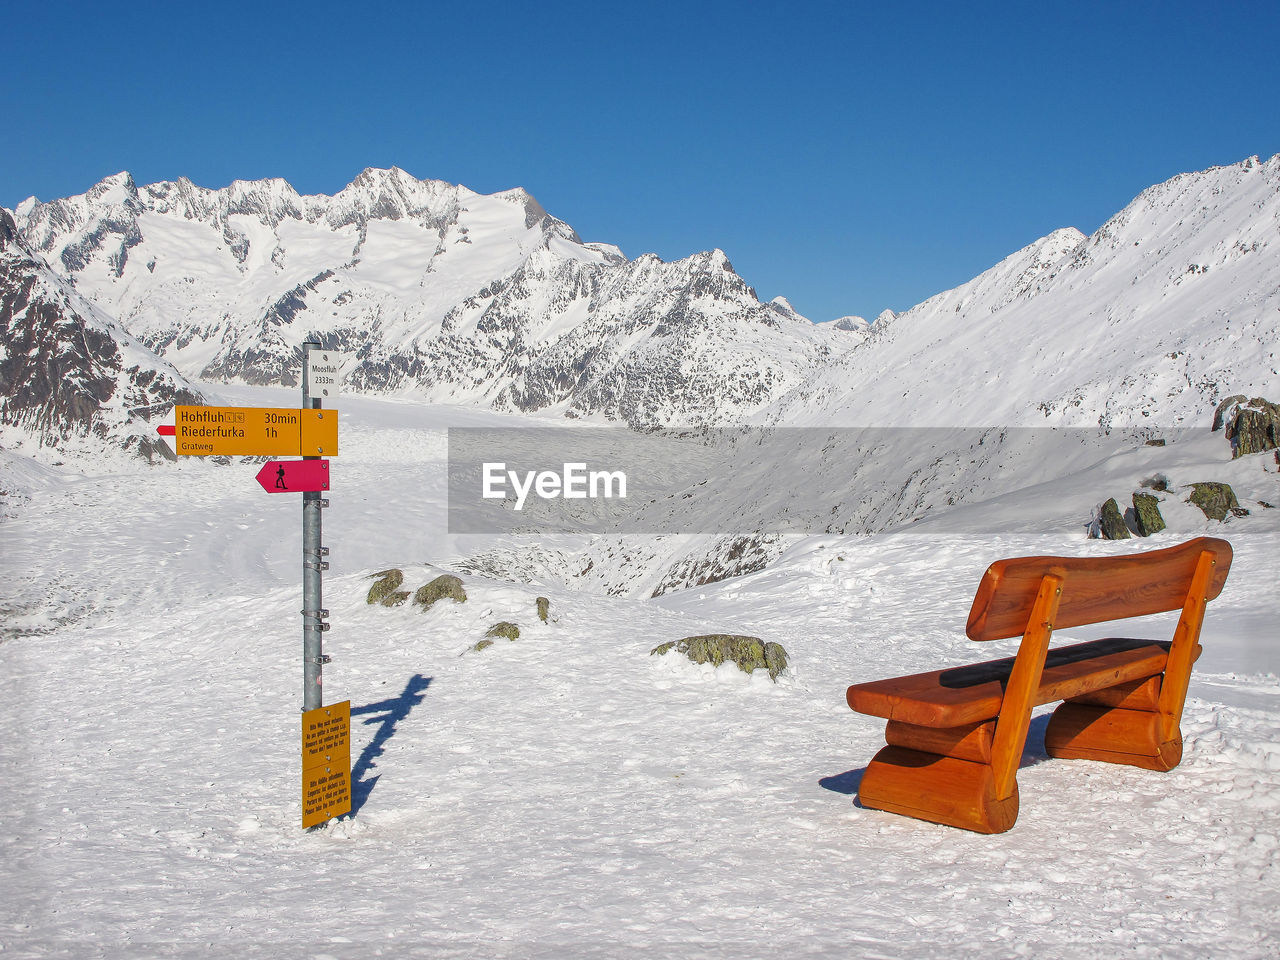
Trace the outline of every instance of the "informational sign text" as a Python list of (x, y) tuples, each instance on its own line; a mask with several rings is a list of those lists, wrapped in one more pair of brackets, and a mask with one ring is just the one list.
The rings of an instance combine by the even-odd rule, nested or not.
[(349, 812), (351, 808), (350, 757), (350, 700), (303, 712), (302, 717), (302, 828), (308, 828)]
[(314, 350), (309, 351), (307, 362), (308, 388), (311, 396), (323, 400), (331, 399), (339, 394), (342, 377), (354, 364), (355, 354), (350, 352)]
[(174, 443), (176, 453), (180, 456), (337, 456), (338, 413), (332, 409), (289, 409), (234, 407), (177, 406)]

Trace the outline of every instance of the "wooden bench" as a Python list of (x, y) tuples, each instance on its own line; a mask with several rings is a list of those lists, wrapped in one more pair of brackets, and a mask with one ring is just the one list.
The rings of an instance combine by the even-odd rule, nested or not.
[[(1180, 723), (1192, 664), (1200, 653), (1199, 636), (1206, 603), (1219, 595), (1229, 571), (1233, 551), (1225, 540), (1203, 537), (1178, 546), (1140, 554), (1099, 558), (1026, 557), (1002, 560), (989, 567), (980, 583), (967, 623), (967, 636), (976, 641), (1023, 636), (1016, 657), (850, 686), (846, 696), (852, 710), (887, 719), (886, 745), (868, 764), (858, 790), (861, 805), (985, 833), (1011, 829), (1018, 814), (1017, 772), (1034, 706), (1063, 700), (1051, 717), (1044, 740), (1051, 757), (1093, 759), (1165, 771), (1179, 764), (1182, 754)], [(1049, 649), (1052, 630), (1181, 609), (1172, 641), (1109, 638)]]

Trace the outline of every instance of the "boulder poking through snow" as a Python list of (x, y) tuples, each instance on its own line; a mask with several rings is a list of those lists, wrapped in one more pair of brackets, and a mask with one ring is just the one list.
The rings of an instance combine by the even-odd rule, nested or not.
[(1212, 430), (1224, 429), (1226, 438), (1231, 444), (1233, 458), (1280, 448), (1280, 406), (1259, 396), (1247, 400), (1242, 394), (1225, 398), (1215, 410)]
[(496, 640), (500, 638), (513, 641), (519, 638), (520, 632), (518, 625), (508, 621), (502, 621), (491, 626), (486, 632), (483, 638), (473, 645), (470, 649), (474, 652), (479, 652), (493, 646)]
[(1159, 499), (1152, 494), (1140, 492), (1133, 492), (1133, 505), (1135, 525), (1139, 536), (1146, 537), (1165, 529), (1166, 525), (1159, 509)]
[(766, 669), (771, 679), (776, 682), (778, 675), (788, 666), (788, 657), (783, 647), (775, 642), (763, 642), (760, 638), (740, 635), (700, 635), (662, 644), (652, 650), (650, 655), (665, 655), (673, 650), (684, 655), (694, 663), (708, 663), (716, 667), (725, 662), (733, 662), (744, 672), (749, 674), (758, 669)]
[(511, 641), (517, 640), (520, 635), (520, 630), (517, 624), (507, 621), (502, 621), (491, 626), (484, 636), (487, 638), (504, 638)]
[(1110, 540), (1129, 539), (1130, 533), (1115, 499), (1111, 498), (1101, 505), (1099, 520), (1099, 527), (1102, 538)]
[(404, 577), (402, 570), (392, 568), (374, 573), (369, 578), (377, 580), (370, 589), (367, 596), (367, 603), (371, 605), (376, 604), (387, 606), (395, 606), (403, 602), (409, 595), (407, 591), (398, 591), (398, 587), (403, 583)]
[(430, 609), (434, 603), (441, 599), (448, 598), (458, 603), (464, 603), (468, 600), (461, 581), (457, 576), (445, 574), (435, 578), (427, 584), (421, 587), (414, 593), (412, 602), (414, 606), (422, 607), (423, 612)]
[(1191, 484), (1192, 491), (1187, 501), (1200, 508), (1207, 518), (1223, 522), (1229, 513), (1235, 516), (1247, 516), (1249, 511), (1240, 507), (1236, 495), (1229, 484), (1222, 482), (1200, 482)]

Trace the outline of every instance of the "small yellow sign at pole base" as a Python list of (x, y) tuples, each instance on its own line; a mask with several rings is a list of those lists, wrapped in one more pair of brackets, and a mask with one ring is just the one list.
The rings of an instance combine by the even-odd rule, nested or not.
[(309, 828), (351, 811), (350, 718), (350, 701), (343, 702), (306, 711), (302, 715), (302, 828)]

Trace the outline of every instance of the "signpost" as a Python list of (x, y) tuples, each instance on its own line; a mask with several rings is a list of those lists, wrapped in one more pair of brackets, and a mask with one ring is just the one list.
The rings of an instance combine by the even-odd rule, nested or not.
[(301, 461), (270, 461), (256, 475), (257, 482), (269, 493), (298, 492), (303, 497), (303, 613), (302, 826), (309, 829), (350, 811), (350, 701), (324, 708), (322, 700), (323, 666), (330, 658), (323, 654), (322, 636), (330, 628), (322, 601), (322, 572), (328, 568), (328, 548), (321, 544), (321, 511), (329, 502), (319, 495), (329, 489), (329, 461), (321, 458), (338, 455), (338, 411), (321, 409), (321, 400), (337, 394), (343, 368), (354, 359), (354, 354), (321, 351), (319, 343), (304, 343), (301, 409), (191, 406), (176, 406), (173, 423), (157, 428), (178, 456), (302, 456)]
[(321, 492), (329, 490), (329, 460), (309, 460), (295, 461), (268, 461), (256, 475), (256, 480), (268, 493), (297, 492)]
[[(305, 743), (308, 715), (322, 708), (323, 665), (330, 659), (323, 652), (322, 635), (329, 627), (322, 597), (322, 573), (330, 565), (322, 558), (328, 555), (328, 549), (322, 545), (321, 509), (329, 504), (322, 498), (320, 489), (308, 489), (303, 492), (302, 544), (303, 550), (303, 726)], [(303, 768), (304, 829), (350, 811), (350, 763), (348, 750), (345, 761), (326, 764), (325, 777), (313, 777)], [(320, 398), (312, 396), (310, 385), (314, 354), (319, 350), (319, 343), (304, 343), (301, 414), (323, 416)], [(325, 454), (325, 440), (313, 439), (310, 444), (304, 439), (300, 453), (304, 458), (302, 469), (320, 471), (322, 460), (312, 454)], [(333, 423), (332, 450), (337, 453), (336, 411), (330, 416)], [(309, 818), (306, 804), (308, 795), (322, 809), (313, 809)], [(344, 737), (349, 737), (349, 709), (342, 721), (345, 727)], [(322, 769), (317, 765), (312, 771)]]

